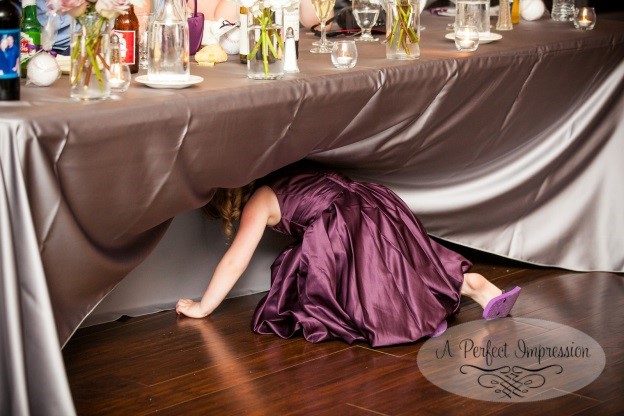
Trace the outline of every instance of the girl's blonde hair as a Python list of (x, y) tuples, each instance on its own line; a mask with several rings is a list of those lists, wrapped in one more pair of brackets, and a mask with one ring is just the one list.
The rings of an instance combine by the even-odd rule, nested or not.
[(240, 220), (241, 215), (243, 208), (255, 189), (255, 183), (253, 182), (245, 186), (238, 188), (217, 188), (216, 192), (210, 202), (204, 206), (204, 211), (209, 217), (222, 220), (222, 228), (225, 235), (230, 239), (234, 236), (236, 228), (234, 224)]

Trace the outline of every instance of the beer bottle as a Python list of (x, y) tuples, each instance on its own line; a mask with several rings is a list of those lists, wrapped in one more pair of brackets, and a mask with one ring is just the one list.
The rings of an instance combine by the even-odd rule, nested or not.
[(115, 19), (114, 29), (120, 40), (120, 55), (122, 62), (128, 65), (131, 73), (137, 73), (139, 69), (139, 24), (138, 19), (134, 11), (134, 6), (130, 5), (127, 13), (119, 16)]

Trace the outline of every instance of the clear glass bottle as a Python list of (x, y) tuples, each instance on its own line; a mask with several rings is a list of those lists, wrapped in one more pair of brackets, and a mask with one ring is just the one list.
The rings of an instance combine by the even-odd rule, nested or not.
[(162, 0), (157, 8), (149, 34), (148, 47), (148, 77), (151, 82), (184, 82), (189, 80), (190, 74), (189, 33), (188, 23), (180, 0)]

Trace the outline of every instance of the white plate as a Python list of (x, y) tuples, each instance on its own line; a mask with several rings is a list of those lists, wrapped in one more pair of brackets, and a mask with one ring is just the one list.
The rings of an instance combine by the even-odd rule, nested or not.
[[(489, 32), (491, 33), (480, 33), (479, 36), (479, 44), (485, 44), (502, 39), (502, 35), (495, 33)], [(454, 33), (447, 33), (445, 36), (446, 39), (453, 41), (455, 40)]]
[(190, 75), (188, 81), (157, 81), (149, 80), (148, 74), (135, 77), (135, 81), (148, 86), (152, 88), (171, 89), (178, 89), (185, 88), (203, 81), (203, 77), (194, 75)]

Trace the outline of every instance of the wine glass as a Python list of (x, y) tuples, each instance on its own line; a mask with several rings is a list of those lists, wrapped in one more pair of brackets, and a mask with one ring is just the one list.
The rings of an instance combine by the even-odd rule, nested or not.
[(371, 42), (378, 41), (378, 38), (373, 37), (371, 32), (379, 16), (381, 6), (377, 0), (352, 0), (352, 6), (353, 14), (357, 24), (362, 30), (360, 37), (355, 38), (356, 41)]
[(330, 15), (333, 10), (335, 4), (335, 0), (311, 0), (314, 9), (317, 17), (319, 19), (321, 31), (321, 39), (319, 45), (311, 49), (311, 53), (331, 53), (333, 44), (327, 41), (326, 36), (326, 23)]

